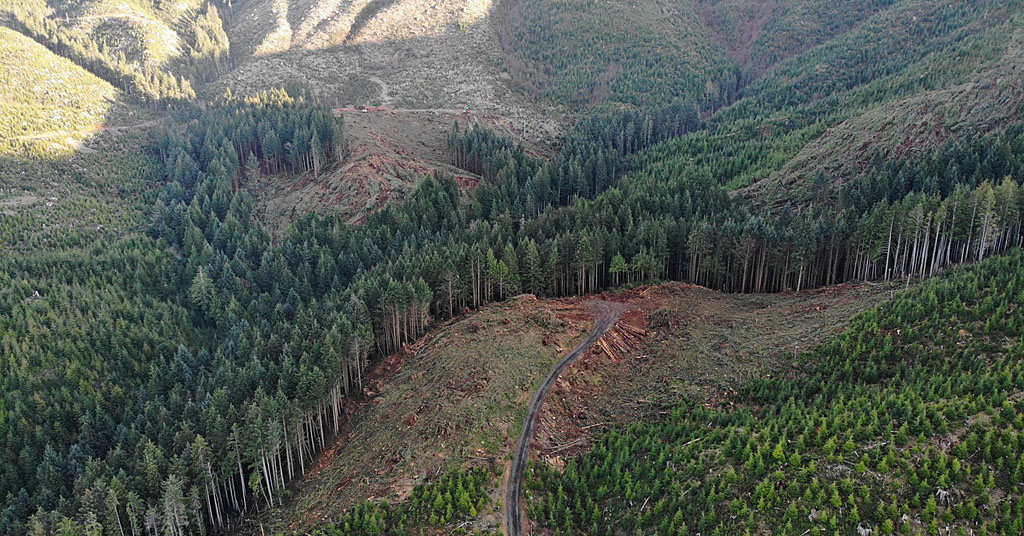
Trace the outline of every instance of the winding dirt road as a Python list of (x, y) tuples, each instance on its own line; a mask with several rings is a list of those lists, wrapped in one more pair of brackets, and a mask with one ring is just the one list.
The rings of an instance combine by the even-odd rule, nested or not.
[(522, 481), (528, 458), (529, 450), (535, 431), (535, 422), (547, 395), (557, 379), (574, 361), (596, 342), (609, 329), (615, 324), (624, 311), (629, 308), (625, 304), (601, 301), (592, 301), (585, 304), (595, 314), (594, 325), (587, 338), (578, 345), (551, 370), (545, 378), (529, 404), (527, 413), (519, 440), (515, 450), (508, 483), (506, 503), (506, 536), (522, 536), (523, 515), (521, 503), (522, 491)]

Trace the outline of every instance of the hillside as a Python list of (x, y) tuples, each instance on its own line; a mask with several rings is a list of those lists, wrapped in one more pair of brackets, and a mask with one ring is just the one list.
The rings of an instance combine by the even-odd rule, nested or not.
[(142, 145), (138, 135), (155, 124), (152, 114), (121, 102), (124, 95), (113, 87), (70, 61), (54, 54), (33, 40), (11, 29), (0, 27), (0, 39), (4, 43), (0, 58), (0, 140), (0, 251), (30, 251), (37, 247), (78, 248), (97, 239), (118, 236), (140, 225), (142, 212), (153, 202), (151, 183), (154, 163), (139, 153)]
[(1021, 119), (1022, 88), (1019, 75), (1021, 58), (1020, 7), (1017, 2), (945, 2), (918, 0), (891, 3), (849, 31), (782, 62), (739, 92), (737, 101), (710, 118), (706, 128), (653, 150), (642, 160), (658, 167), (686, 161), (706, 169), (722, 183), (763, 204), (805, 203), (813, 196), (812, 183), (820, 169), (836, 195), (840, 186), (857, 182), (870, 158), (907, 158), (996, 132)]
[(588, 452), (562, 465), (535, 464), (531, 517), (545, 530), (604, 534), (635, 530), (671, 533), (800, 533), (812, 531), (850, 533), (963, 533), (1018, 534), (1024, 527), (1020, 486), (1024, 401), (1021, 324), (1022, 255), (1017, 251), (1007, 257), (963, 268), (924, 284), (871, 311), (858, 315), (844, 332), (777, 373), (751, 380), (717, 397), (687, 397), (658, 420), (615, 427), (603, 435)]
[[(489, 506), (460, 526), (469, 530), (494, 530), (503, 526), (503, 477), (533, 387), (554, 363), (589, 330), (592, 316), (579, 300), (538, 300), (530, 296), (521, 296), (438, 326), (417, 343), (386, 359), (371, 376), (366, 398), (346, 410), (347, 418), (339, 439), (297, 484), (293, 499), (259, 519), (266, 531), (292, 532), (327, 524), (366, 499), (402, 504), (414, 487), (432, 482), (438, 475), (476, 468), (494, 476), (487, 492)], [(696, 287), (670, 285), (637, 289), (607, 298), (631, 304), (635, 309), (560, 380), (545, 410), (536, 446), (547, 460), (585, 451), (593, 435), (609, 423), (606, 413), (613, 412), (621, 420), (634, 419), (690, 390), (703, 396), (733, 386), (772, 368), (791, 351), (815, 345), (855, 313), (871, 307), (888, 296), (886, 289), (861, 286), (784, 296), (751, 297), (720, 294)], [(632, 331), (650, 329), (648, 338), (633, 341), (612, 356), (599, 349), (602, 343), (613, 349), (627, 329)], [(661, 324), (655, 319), (686, 318)]]
[(566, 2), (559, 0), (123, 0), (0, 0), (0, 326), (0, 536), (259, 534), (311, 531), (323, 535), (509, 533), (518, 536), (516, 508), (544, 535), (654, 533), (1020, 533), (1019, 338), (1024, 210), (1024, 3), (1020, 0), (721, 0)]
[[(303, 85), (327, 103), (349, 110), (358, 105), (382, 106), (391, 117), (367, 118), (382, 141), (368, 145), (368, 163), (295, 188), (267, 188), (282, 197), (268, 199), (267, 206), (310, 206), (319, 211), (337, 203), (355, 221), (418, 182), (411, 170), (444, 170), (448, 161), (416, 156), (455, 121), (479, 124), (526, 142), (529, 148), (546, 153), (561, 132), (572, 134), (574, 120), (594, 107), (655, 109), (670, 103), (693, 108), (706, 122), (694, 131), (641, 154), (632, 169), (657, 176), (661, 170), (694, 165), (759, 206), (805, 205), (823, 195), (834, 202), (851, 185), (864, 181), (870, 160), (915, 160), (990, 134), (998, 134), (1022, 118), (1020, 6), (1018, 2), (941, 2), (937, 0), (864, 1), (841, 6), (810, 0), (616, 4), (562, 4), (538, 0), (510, 0), (499, 5), (453, 2), (425, 5), (414, 3), (247, 2), (234, 7), (229, 31), (237, 68), (211, 87), (250, 91), (294, 83)], [(414, 167), (400, 163), (406, 154), (419, 161)], [(830, 186), (827, 195), (815, 190), (821, 182)]]
[(68, 60), (54, 54), (25, 35), (5, 27), (0, 27), (0, 39), (5, 44), (0, 53), (0, 113), (4, 119), (0, 126), (0, 156), (9, 157), (18, 155), (51, 157), (65, 155), (72, 151), (101, 126), (118, 96), (116, 89)]

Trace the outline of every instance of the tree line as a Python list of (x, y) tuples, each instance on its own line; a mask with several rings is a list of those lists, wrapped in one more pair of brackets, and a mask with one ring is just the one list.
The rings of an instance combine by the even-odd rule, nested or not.
[(689, 534), (969, 534), (1012, 535), (1024, 531), (1024, 403), (1017, 394), (1024, 388), (1023, 332), (1024, 258), (1019, 250), (963, 268), (929, 281), (858, 317), (839, 335), (799, 359), (803, 364), (799, 373), (777, 375), (749, 382), (723, 405), (708, 405), (697, 399), (685, 399), (662, 420), (615, 428), (601, 435), (587, 453), (568, 461), (562, 472), (546, 464), (532, 464), (528, 483), (531, 519), (553, 533), (606, 535), (627, 533)]

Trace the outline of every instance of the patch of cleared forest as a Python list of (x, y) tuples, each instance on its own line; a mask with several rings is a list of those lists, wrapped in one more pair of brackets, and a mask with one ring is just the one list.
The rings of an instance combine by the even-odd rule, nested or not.
[[(288, 533), (329, 524), (366, 499), (402, 505), (415, 486), (432, 482), (436, 476), (475, 467), (495, 475), (487, 490), (490, 506), (461, 527), (467, 530), (495, 530), (502, 526), (503, 477), (531, 391), (553, 364), (591, 328), (591, 315), (575, 300), (537, 300), (527, 295), (496, 304), (435, 328), (420, 341), (387, 358), (369, 378), (366, 396), (346, 409), (347, 421), (340, 438), (318, 461), (316, 467), (295, 485), (295, 497), (260, 519), (265, 528)], [(635, 308), (560, 378), (543, 411), (535, 452), (552, 463), (587, 449), (591, 437), (615, 423), (654, 416), (683, 393), (711, 397), (768, 371), (783, 369), (791, 352), (814, 346), (843, 326), (851, 315), (869, 308), (890, 296), (887, 287), (847, 286), (786, 295), (756, 296), (728, 295), (693, 286), (667, 285), (640, 288), (605, 297), (630, 304)]]

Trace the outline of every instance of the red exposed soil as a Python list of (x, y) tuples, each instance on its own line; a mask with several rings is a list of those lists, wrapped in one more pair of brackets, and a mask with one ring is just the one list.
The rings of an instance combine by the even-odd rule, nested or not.
[[(347, 108), (336, 109), (335, 114), (345, 120), (345, 133), (349, 154), (344, 163), (315, 177), (310, 173), (288, 180), (277, 176), (263, 177), (254, 187), (262, 202), (262, 212), (280, 229), (297, 216), (337, 208), (349, 223), (363, 223), (369, 215), (384, 207), (389, 201), (402, 199), (422, 178), (436, 174), (452, 177), (461, 188), (474, 188), (482, 178), (448, 164), (447, 134), (454, 123), (465, 129), (481, 124), (518, 140), (524, 139), (524, 134), (515, 129), (513, 122), (499, 117), (470, 110), (442, 109), (390, 109), (380, 107), (367, 109)], [(526, 145), (526, 153), (536, 157), (548, 157), (550, 148), (538, 145)]]

